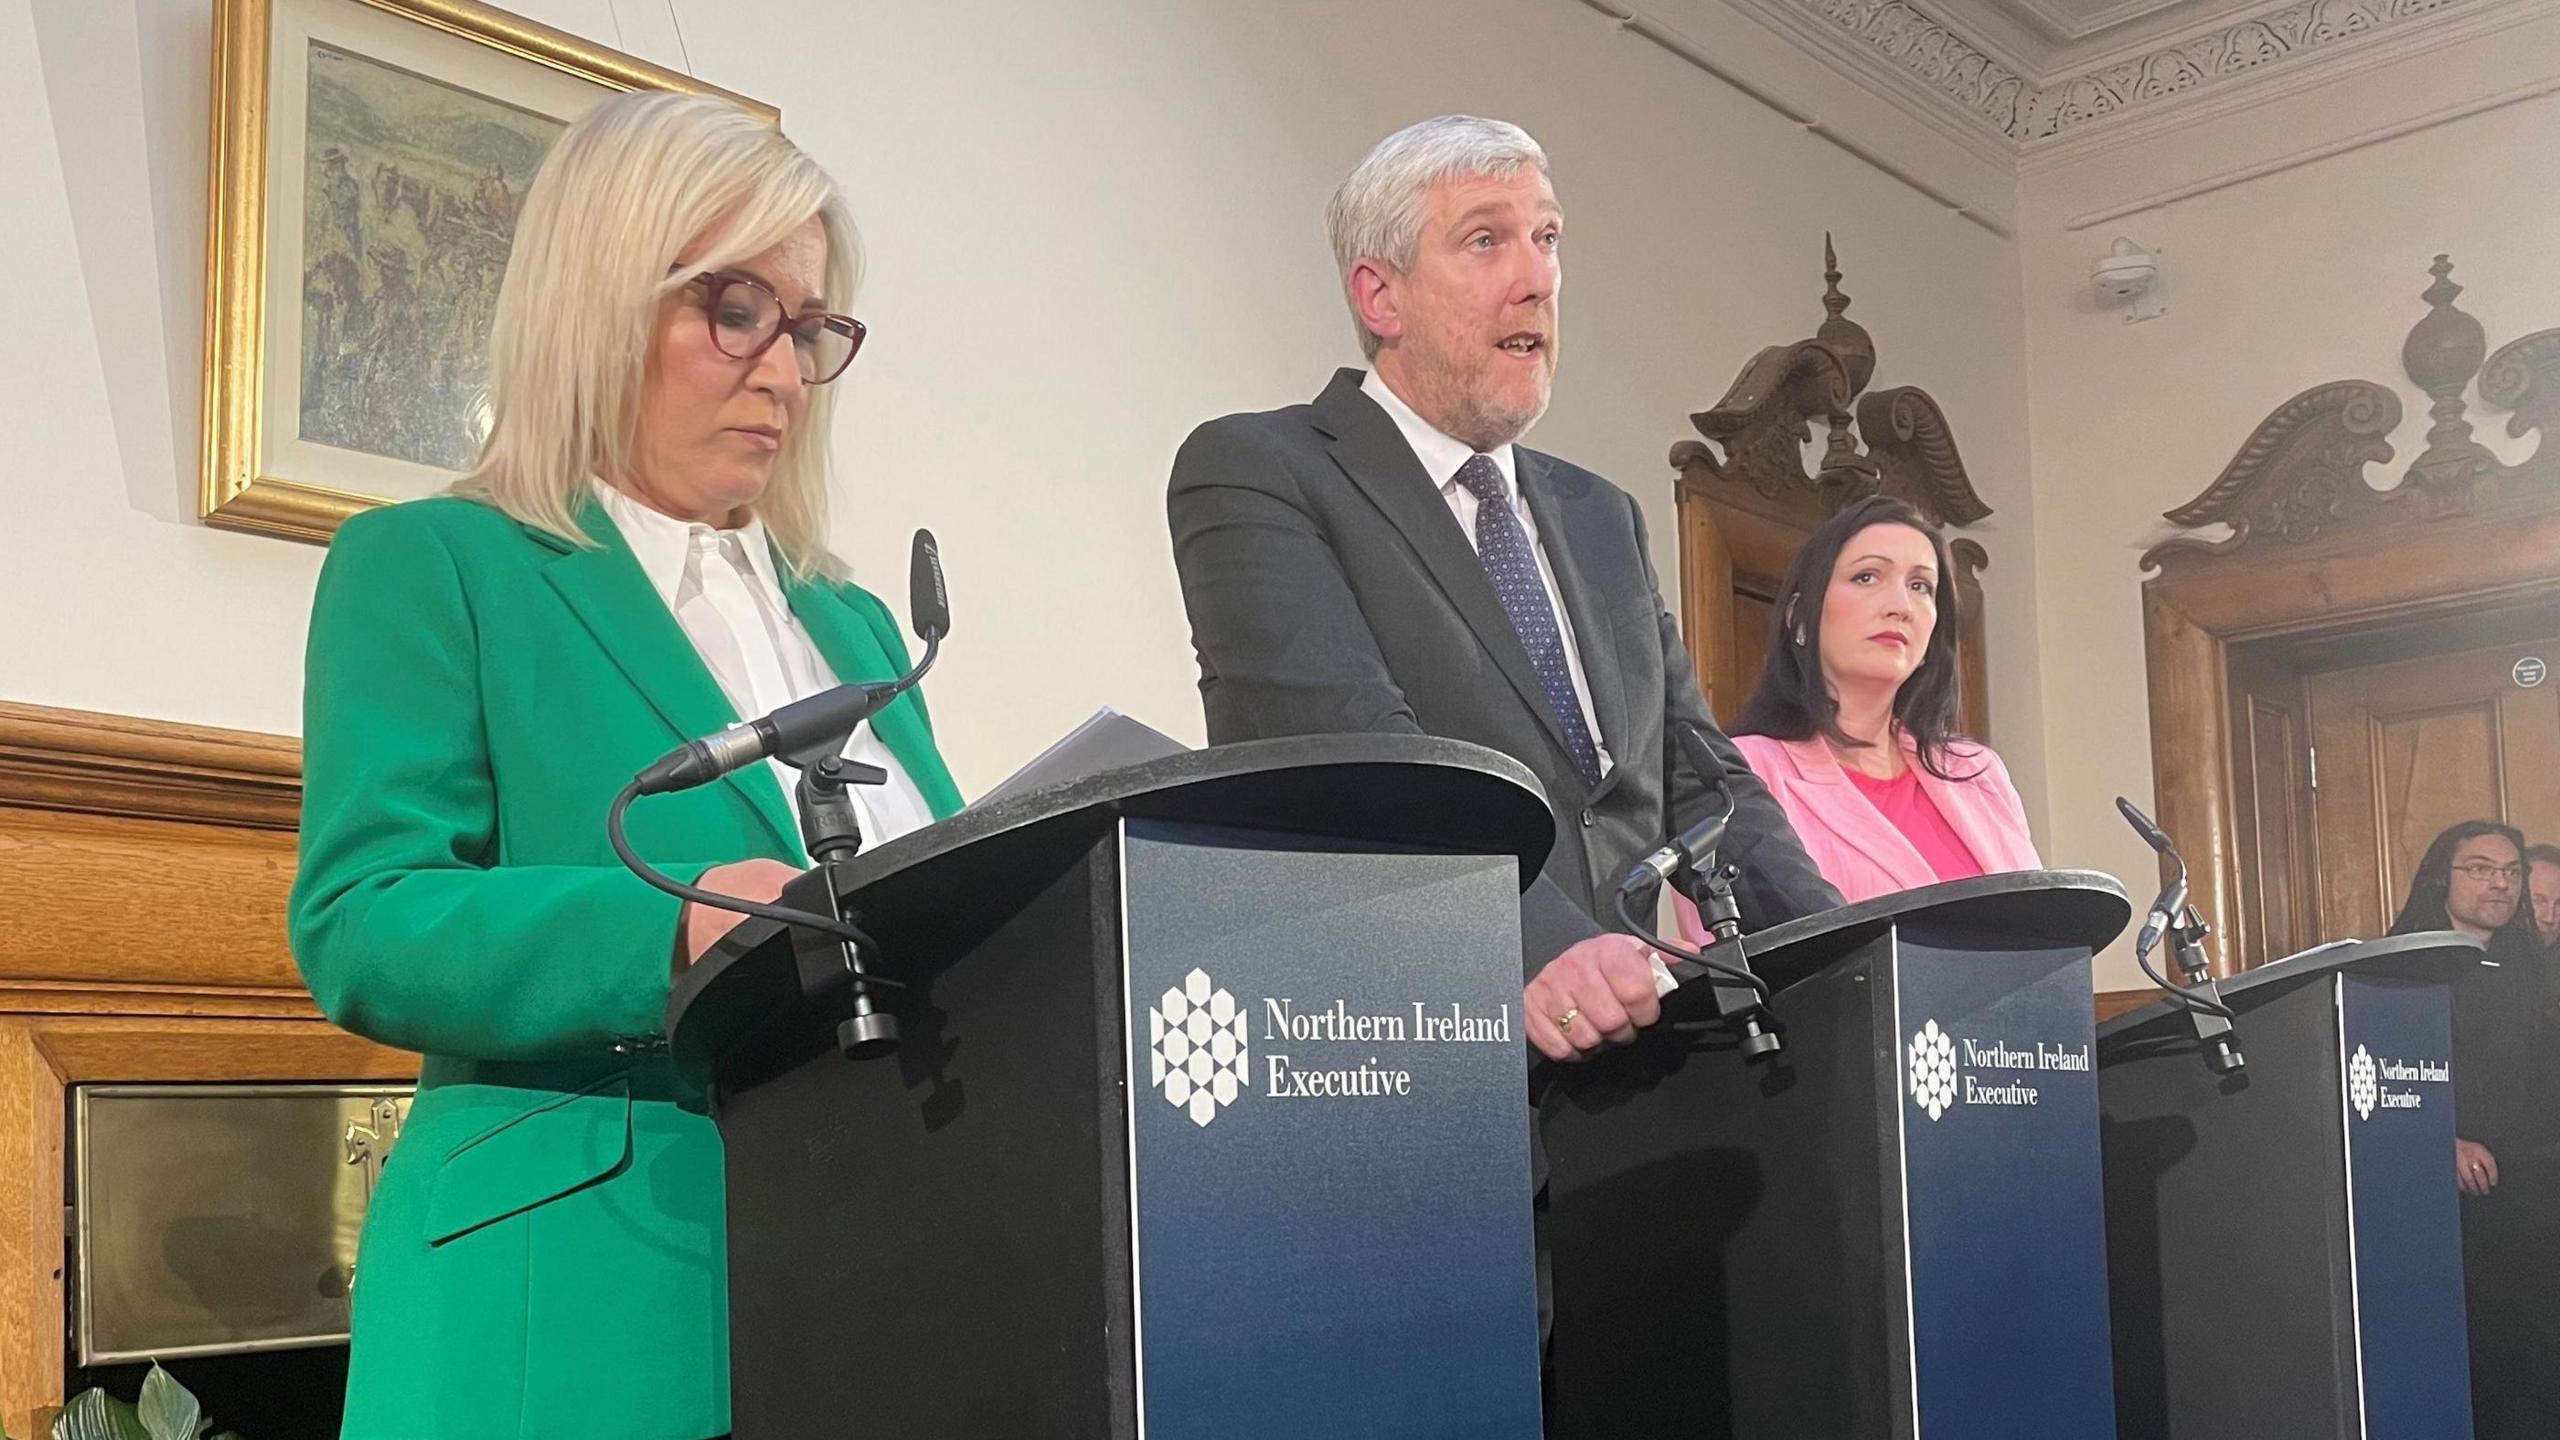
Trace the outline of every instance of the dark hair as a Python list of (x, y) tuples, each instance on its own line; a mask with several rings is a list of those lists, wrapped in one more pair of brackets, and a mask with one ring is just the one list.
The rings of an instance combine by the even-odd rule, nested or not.
[(1873, 524), (1897, 524), (1916, 531), (1929, 539), (1937, 569), (1936, 620), (1918, 665), (1897, 690), (1891, 711), (1895, 725), (1915, 742), (1920, 762), (1932, 775), (1951, 781), (1974, 778), (1951, 774), (1946, 767), (1950, 744), (1963, 738), (1954, 728), (1959, 681), (1954, 650), (1959, 617), (1948, 548), (1942, 534), (1913, 505), (1880, 494), (1850, 503), (1805, 539), (1781, 580), (1773, 607), (1772, 632), (1760, 678), (1731, 733), (1763, 735), (1788, 742), (1821, 736), (1843, 749), (1868, 744), (1845, 734), (1838, 722), (1839, 705), (1823, 676), (1820, 658), (1823, 602), (1839, 557), (1855, 536)]
[[(2438, 835), (2421, 858), (2405, 902), (2389, 930), (2392, 935), (2453, 928), (2448, 908), (2454, 853), (2463, 842), (2486, 835), (2507, 839), (2522, 856), (2527, 851), (2522, 834), (2514, 827), (2495, 821), (2476, 819), (2455, 823)], [(2530, 920), (2527, 908), (2519, 904), (2517, 916)], [(2516, 928), (2512, 917), (2507, 928)]]
[(2529, 868), (2532, 864), (2538, 863), (2560, 866), (2560, 845), (2544, 844), (2534, 844), (2524, 847), (2522, 854), (2524, 862)]

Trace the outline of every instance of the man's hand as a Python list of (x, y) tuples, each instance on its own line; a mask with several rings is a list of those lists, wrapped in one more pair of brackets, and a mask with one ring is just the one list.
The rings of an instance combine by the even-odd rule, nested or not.
[(2455, 1146), (2456, 1178), (2458, 1187), (2464, 1195), (2484, 1196), (2490, 1193), (2499, 1181), (2496, 1158), (2485, 1146), (2475, 1142), (2457, 1138)]
[(1598, 1049), (1632, 1043), (1638, 1031), (1659, 1019), (1660, 1007), (1652, 966), (1653, 951), (1634, 936), (1612, 933), (1581, 941), (1547, 964), (1524, 988), (1524, 1025), (1531, 1042), (1550, 1059), (1573, 1062)]

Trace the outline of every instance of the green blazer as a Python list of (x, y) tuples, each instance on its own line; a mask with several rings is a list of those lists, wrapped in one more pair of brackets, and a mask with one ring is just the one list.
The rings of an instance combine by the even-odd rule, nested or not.
[[(663, 1028), (680, 905), (617, 864), (604, 833), (608, 802), (639, 768), (682, 741), (739, 719), (600, 505), (582, 516), (596, 546), (576, 547), (474, 501), (442, 497), (356, 515), (338, 531), (319, 583), (308, 641), (300, 866), (289, 905), (293, 952), (324, 1013), (348, 1031), (424, 1054), (418, 1098), (372, 1199), (359, 1250), (347, 1437), (616, 1437), (620, 1440), (702, 1440), (729, 1430), (722, 1148), (702, 1102), (650, 1043)], [(634, 804), (627, 831), (640, 854), (680, 878), (756, 855), (804, 863), (793, 813), (768, 766), (752, 765), (711, 786)], [(890, 679), (908, 663), (900, 630), (881, 601), (856, 587), (809, 580), (789, 589), (789, 605), (842, 681)], [(940, 818), (960, 805), (918, 693), (878, 714), (873, 725)]]

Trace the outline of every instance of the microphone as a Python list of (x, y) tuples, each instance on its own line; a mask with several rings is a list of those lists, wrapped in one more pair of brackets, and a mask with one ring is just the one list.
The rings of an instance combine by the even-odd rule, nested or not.
[(919, 528), (913, 537), (910, 574), (910, 604), (911, 622), (918, 637), (929, 644), (949, 633), (951, 626), (948, 596), (936, 541), (929, 530)]
[(2165, 832), (2145, 814), (2121, 796), (2115, 802), (2121, 814), (2155, 852), (2169, 859), (2176, 870), (2174, 878), (2164, 889), (2148, 913), (2136, 941), (2136, 953), (2148, 954), (2185, 905), (2188, 888), (2188, 879), (2182, 858)]
[[(2232, 1023), (2233, 1012), (2221, 997), (2201, 945), (2210, 928), (2187, 901), (2189, 882), (2184, 860), (2165, 831), (2127, 800), (2118, 796), (2115, 806), (2146, 843), (2171, 863), (2173, 874), (2155, 901), (2136, 940), (2135, 959), (2147, 977), (2175, 999), (2188, 1016), (2209, 1069), (2225, 1077), (2243, 1072), (2245, 1064)], [(2173, 939), (2177, 967), (2188, 983), (2184, 987), (2168, 980), (2149, 962), (2151, 951), (2165, 935)]]
[(1622, 881), (1619, 891), (1630, 896), (1667, 881), (1682, 867), (1703, 868), (1711, 865), (1735, 811), (1730, 789), (1719, 774), (1713, 784), (1724, 803), (1721, 810), (1697, 822), (1667, 844), (1639, 860)]
[(1693, 725), (1676, 724), (1673, 728), (1676, 741), (1699, 778), (1713, 785), (1723, 803), (1722, 809), (1700, 820), (1667, 844), (1641, 859), (1621, 882), (1620, 892), (1630, 896), (1667, 881), (1684, 865), (1701, 870), (1711, 867), (1736, 808), (1723, 764)]
[(662, 794), (703, 785), (770, 756), (792, 757), (816, 749), (834, 749), (858, 726), (916, 684), (935, 661), (940, 641), (950, 629), (950, 615), (938, 548), (929, 530), (917, 530), (911, 554), (910, 598), (914, 628), (926, 645), (925, 655), (896, 681), (850, 683), (785, 705), (762, 717), (740, 722), (674, 749), (641, 771), (634, 782), (637, 795)]

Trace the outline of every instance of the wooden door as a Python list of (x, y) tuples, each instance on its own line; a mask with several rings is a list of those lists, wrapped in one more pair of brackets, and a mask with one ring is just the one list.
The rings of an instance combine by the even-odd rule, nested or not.
[(1731, 728), (1758, 680), (1769, 646), (1777, 584), (1811, 526), (1806, 523), (1719, 506), (1683, 485), (1679, 492), (1682, 631), (1708, 707), (1720, 725)]
[(2307, 677), (2321, 921), (2326, 938), (2379, 935), (2397, 912), (2417, 863), (2434, 836), (2456, 821), (2483, 817), (2515, 825), (2532, 841), (2560, 841), (2560, 681), (2550, 674), (2560, 663), (2560, 627), (2513, 641), (2324, 670)]
[(2267, 963), (2320, 943), (2317, 837), (2313, 827), (2314, 794), (2310, 772), (2311, 740), (2305, 682), (2292, 646), (2279, 642), (2231, 647), (2228, 659), (2233, 813), (2240, 903), (2224, 941), (2247, 967)]

